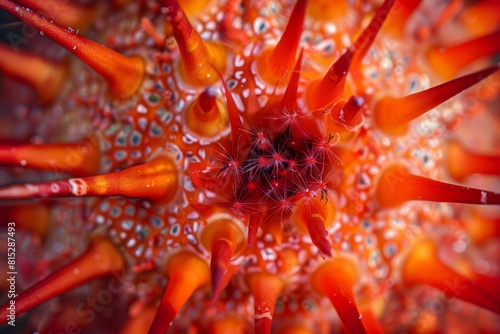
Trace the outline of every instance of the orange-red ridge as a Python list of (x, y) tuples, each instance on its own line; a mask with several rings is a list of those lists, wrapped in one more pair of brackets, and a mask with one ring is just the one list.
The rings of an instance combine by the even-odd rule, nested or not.
[(141, 165), (132, 166), (117, 172), (79, 178), (73, 178), (64, 180), (12, 186), (0, 188), (0, 199), (22, 199), (44, 197), (55, 197), (108, 196), (119, 195), (131, 197), (139, 197), (168, 202), (175, 196), (178, 185), (178, 178), (176, 168), (171, 158), (164, 155), (160, 155), (149, 162)]
[(22, 166), (28, 168), (58, 172), (69, 173), (76, 176), (90, 175), (97, 172), (99, 168), (100, 153), (97, 145), (92, 138), (76, 143), (34, 144), (8, 144), (0, 142), (0, 165), (15, 166)]
[(463, 186), (455, 185), (411, 174), (407, 168), (396, 163), (385, 168), (380, 175), (376, 191), (377, 200), (381, 206), (387, 208), (396, 207), (408, 201), (415, 200), (439, 202), (447, 202), (473, 204), (494, 205), (500, 204), (500, 193), (492, 192)]

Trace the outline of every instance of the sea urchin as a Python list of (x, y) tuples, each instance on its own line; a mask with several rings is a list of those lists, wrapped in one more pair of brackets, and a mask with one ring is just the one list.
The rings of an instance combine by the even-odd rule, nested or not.
[(499, 67), (491, 61), (500, 49), (500, 6), (496, 0), (421, 0), (158, 0), (66, 1), (0, 0), (0, 9), (12, 15), (1, 28), (0, 69), (2, 75), (0, 146), (2, 221), (2, 252), (9, 258), (2, 262), (2, 330), (31, 333), (203, 333), (363, 333), (500, 332), (499, 249), (499, 188), (500, 163), (499, 126)]

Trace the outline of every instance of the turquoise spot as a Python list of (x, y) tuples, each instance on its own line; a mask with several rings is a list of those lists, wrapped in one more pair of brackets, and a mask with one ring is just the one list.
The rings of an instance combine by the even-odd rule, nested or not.
[(374, 246), (375, 242), (374, 243), (375, 239), (371, 236), (368, 236), (366, 239), (366, 243), (368, 247), (370, 247)]
[(138, 124), (141, 129), (144, 130), (146, 129), (148, 123), (146, 118), (142, 117), (138, 119)]
[(143, 154), (139, 151), (132, 151), (130, 155), (132, 157), (130, 158), (136, 159), (140, 158), (142, 155)]
[(135, 256), (138, 257), (141, 255), (144, 249), (144, 245), (140, 244), (142, 245), (139, 245), (136, 249), (134, 253)]
[(121, 131), (124, 135), (128, 135), (131, 131), (131, 126), (129, 125), (125, 125), (122, 129), (122, 131)]
[(228, 80), (227, 83), (229, 89), (233, 89), (235, 86), (236, 88), (236, 86), (238, 82), (236, 80), (230, 79), (232, 80)]
[(99, 210), (105, 212), (108, 211), (109, 207), (109, 203), (105, 201), (106, 202), (102, 202), (99, 207), (101, 209)]
[(127, 231), (132, 229), (133, 225), (133, 221), (131, 220), (123, 220), (120, 225), (123, 228), (121, 229), (127, 230)]
[(126, 137), (122, 135), (116, 137), (115, 142), (116, 146), (122, 147), (126, 146)]
[(370, 258), (372, 262), (373, 261), (375, 263), (377, 263), (379, 260), (379, 253), (377, 251), (373, 251), (371, 254)]
[(111, 168), (112, 164), (111, 160), (107, 158), (105, 158), (104, 163), (105, 168), (107, 169)]
[(170, 77), (168, 78), (167, 79), (167, 83), (170, 88), (175, 89), (176, 87), (176, 86), (172, 78)]
[(396, 248), (394, 244), (392, 243), (387, 243), (384, 248), (384, 255), (388, 258), (390, 258), (394, 256), (396, 252)]
[(173, 226), (172, 227), (170, 233), (170, 234), (174, 236), (178, 236), (180, 231), (180, 228), (178, 224), (177, 224)]
[(115, 123), (107, 129), (106, 128), (105, 133), (107, 136), (111, 136), (117, 132), (120, 128), (120, 124), (117, 124)]
[(151, 122), (149, 130), (149, 133), (151, 137), (160, 137), (163, 133), (163, 132), (162, 128), (159, 127), (155, 121)]
[(366, 220), (365, 219), (362, 223), (363, 228), (367, 229), (370, 228), (371, 225), (369, 221)]
[(160, 218), (157, 216), (153, 216), (150, 218), (150, 222), (154, 227), (159, 228), (160, 228), (164, 225), (164, 221)]
[(130, 138), (130, 142), (131, 146), (137, 146), (141, 143), (142, 139), (142, 136), (138, 131), (134, 130), (131, 135)]
[(121, 213), (121, 209), (118, 207), (113, 207), (110, 212), (111, 216), (117, 218), (115, 217), (119, 217)]
[(128, 205), (125, 209), (125, 214), (129, 216), (134, 216), (135, 212), (135, 207), (132, 205)]
[(137, 239), (139, 239), (139, 240), (147, 238), (149, 234), (149, 230), (147, 227), (145, 228), (140, 229), (142, 230), (136, 231)]

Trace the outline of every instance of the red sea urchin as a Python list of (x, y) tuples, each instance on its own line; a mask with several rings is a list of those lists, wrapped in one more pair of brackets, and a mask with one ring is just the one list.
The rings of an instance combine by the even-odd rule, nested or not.
[[(7, 77), (2, 81), (0, 158), (3, 237), (2, 250), (10, 259), (1, 263), (3, 273), (15, 272), (2, 281), (4, 304), (0, 311), (4, 331), (50, 333), (150, 333), (179, 332), (199, 333), (466, 332), (499, 332), (498, 250), (500, 189), (498, 118), (499, 69), (490, 60), (500, 50), (499, 5), (493, 0), (472, 2), (428, 0), (345, 1), (163, 0), (125, 1), (16, 1), (0, 0), (0, 8), (25, 22), (3, 25), (0, 70)], [(46, 36), (80, 59), (72, 59)]]

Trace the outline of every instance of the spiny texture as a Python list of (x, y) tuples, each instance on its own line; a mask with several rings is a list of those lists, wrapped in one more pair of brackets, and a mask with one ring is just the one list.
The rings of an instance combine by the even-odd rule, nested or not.
[[(16, 330), (43, 333), (78, 330), (95, 333), (161, 333), (170, 332), (223, 333), (440, 332), (444, 331), (493, 332), (500, 330), (498, 289), (499, 185), (498, 115), (499, 67), (492, 60), (500, 48), (496, 1), (356, 1), (151, 0), (98, 2), (18, 1), (0, 0), (0, 8), (14, 17), (3, 27), (0, 64), (2, 74), (0, 144), (2, 224), (16, 222), (17, 267)], [(8, 299), (0, 310), (0, 321), (9, 321)]]

